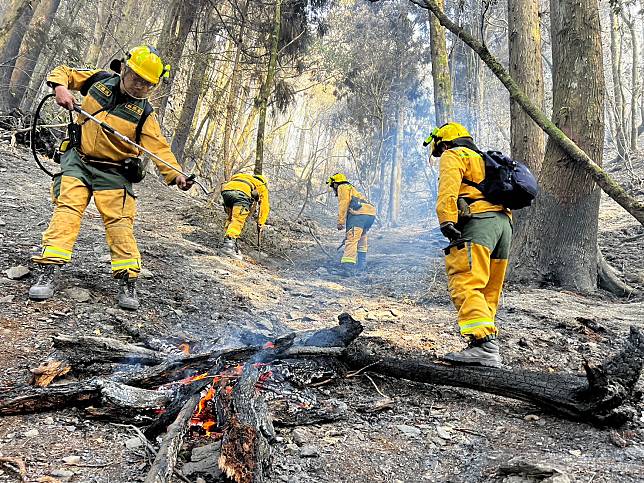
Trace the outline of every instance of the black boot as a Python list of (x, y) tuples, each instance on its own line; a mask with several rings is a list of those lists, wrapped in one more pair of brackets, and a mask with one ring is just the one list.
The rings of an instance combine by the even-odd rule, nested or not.
[(137, 296), (136, 287), (136, 278), (128, 278), (124, 277), (119, 279), (119, 284), (118, 303), (119, 307), (129, 310), (136, 310), (141, 306)]
[(352, 277), (356, 275), (356, 264), (350, 263), (342, 263), (340, 269), (340, 276), (345, 277)]
[(362, 272), (366, 271), (367, 265), (367, 253), (365, 252), (358, 252), (357, 257), (357, 263), (356, 268), (358, 272)]
[(242, 256), (237, 245), (237, 240), (232, 238), (226, 237), (220, 250), (221, 254), (229, 257), (241, 260)]
[(54, 294), (59, 271), (61, 266), (57, 264), (40, 264), (40, 270), (38, 280), (29, 288), (29, 298), (35, 300), (45, 300), (51, 298)]

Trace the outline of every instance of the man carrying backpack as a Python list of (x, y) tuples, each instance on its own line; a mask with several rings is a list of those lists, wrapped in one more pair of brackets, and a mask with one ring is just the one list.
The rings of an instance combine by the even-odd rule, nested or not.
[(462, 351), (447, 354), (444, 359), (452, 362), (497, 367), (501, 366), (501, 358), (497, 341), (497, 329), (495, 325), (495, 317), (507, 267), (512, 231), (510, 210), (499, 204), (494, 204), (486, 199), (480, 188), (486, 177), (485, 162), (467, 129), (459, 123), (450, 122), (434, 130), (424, 143), (431, 146), (431, 156), (440, 157), (439, 184), (436, 210), (442, 234), (451, 241), (445, 251), (445, 259), (449, 290), (454, 304), (458, 311), (458, 322), (461, 334), (469, 339), (469, 346)]
[[(107, 242), (110, 248), (112, 273), (120, 281), (118, 303), (121, 308), (136, 310), (139, 306), (135, 285), (141, 269), (141, 258), (133, 233), (136, 204), (132, 184), (141, 181), (144, 170), (139, 166), (128, 171), (127, 166), (140, 165), (139, 153), (137, 149), (113, 136), (96, 123), (89, 122), (81, 114), (70, 130), (70, 141), (61, 159), (61, 172), (54, 177), (51, 192), (55, 207), (49, 226), (43, 235), (41, 254), (32, 258), (40, 267), (40, 276), (28, 292), (31, 299), (44, 300), (53, 296), (59, 267), (71, 260), (73, 247), (80, 230), (82, 218), (92, 196), (105, 225)], [(133, 48), (120, 64), (120, 75), (101, 70), (75, 69), (63, 65), (55, 68), (48, 76), (47, 83), (54, 90), (57, 104), (70, 110), (74, 109), (75, 100), (69, 90), (78, 90), (85, 96), (80, 107), (158, 156), (175, 169), (154, 160), (167, 185), (176, 185), (184, 191), (190, 189), (193, 182), (177, 172), (181, 168), (162, 133), (157, 119), (147, 99), (169, 69), (163, 62), (154, 48), (144, 45)]]

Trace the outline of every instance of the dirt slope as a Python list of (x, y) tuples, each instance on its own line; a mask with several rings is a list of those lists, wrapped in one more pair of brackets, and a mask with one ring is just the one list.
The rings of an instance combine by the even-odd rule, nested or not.
[[(429, 360), (461, 345), (445, 284), (440, 248), (443, 242), (433, 230), (373, 230), (369, 274), (346, 281), (326, 270), (331, 264), (302, 225), (278, 225), (267, 233), (268, 253), (260, 256), (247, 245), (243, 245), (250, 257), (242, 263), (217, 256), (221, 235), (221, 214), (175, 189), (165, 188), (150, 176), (140, 187), (137, 235), (147, 271), (141, 290), (144, 305), (135, 315), (116, 309), (101, 219), (93, 206), (87, 212), (71, 266), (65, 268), (60, 297), (43, 303), (32, 303), (25, 297), (33, 276), (16, 281), (0, 277), (0, 388), (29, 378), (28, 368), (44, 360), (51, 351), (51, 336), (57, 333), (99, 334), (126, 339), (137, 330), (174, 346), (186, 341), (198, 346), (240, 325), (269, 335), (283, 330), (330, 326), (340, 312), (347, 311), (363, 321), (367, 334), (387, 338), (406, 350), (423, 350)], [(644, 470), (644, 412), (639, 421), (617, 434), (543, 414), (529, 404), (470, 391), (409, 383), (372, 375), (352, 378), (322, 387), (320, 394), (340, 398), (350, 407), (346, 421), (279, 432), (282, 439), (275, 451), (273, 481), (306, 482), (486, 481), (496, 477), (498, 468), (514, 457), (559, 467), (573, 481), (640, 481)], [(639, 295), (625, 301), (598, 294), (591, 297), (563, 291), (508, 287), (499, 315), (502, 349), (507, 364), (544, 369), (578, 371), (584, 358), (599, 360), (618, 347), (630, 324), (644, 325), (644, 305)], [(58, 470), (71, 471), (70, 482), (137, 482), (146, 472), (142, 448), (127, 448), (124, 442), (133, 436), (132, 430), (86, 418), (81, 410), (71, 410), (0, 419), (0, 455), (24, 459), (31, 482)], [(51, 214), (47, 191), (48, 181), (25, 152), (0, 147), (0, 265), (0, 271), (27, 263)], [(624, 260), (630, 282), (640, 288), (644, 285), (643, 238), (623, 243), (619, 241), (640, 235), (643, 229), (611, 203), (603, 204), (601, 244), (609, 261)], [(317, 229), (332, 254), (341, 238), (335, 231)], [(395, 400), (392, 408), (378, 413), (368, 411), (383, 397), (381, 393)], [(81, 466), (65, 465), (63, 456), (81, 455)], [(0, 481), (15, 481), (14, 472), (0, 467)]]

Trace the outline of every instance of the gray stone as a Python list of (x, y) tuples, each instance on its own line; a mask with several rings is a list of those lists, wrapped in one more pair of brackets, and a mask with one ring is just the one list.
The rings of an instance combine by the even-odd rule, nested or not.
[(132, 437), (134, 438), (130, 438), (125, 441), (125, 445), (127, 449), (135, 449), (140, 447), (143, 446), (143, 443), (139, 437)]
[(0, 303), (9, 303), (13, 302), (14, 296), (15, 295), (8, 295), (0, 298)]
[(23, 433), (24, 436), (28, 438), (34, 437), (39, 435), (39, 431), (38, 430), (34, 428)]
[(216, 442), (208, 445), (194, 448), (191, 454), (191, 461), (195, 462), (200, 461), (211, 456), (220, 452), (221, 446), (221, 441)]
[(74, 472), (69, 470), (61, 469), (56, 469), (51, 472), (50, 475), (55, 477), (62, 478), (71, 478), (74, 476)]
[(27, 276), (31, 271), (25, 266), (20, 265), (11, 268), (5, 271), (8, 278), (12, 280), (18, 280), (23, 278)]
[(66, 294), (75, 301), (80, 303), (89, 301), (91, 297), (91, 292), (86, 289), (78, 287), (73, 287), (66, 290), (65, 291)]
[(206, 480), (200, 477), (199, 476), (196, 480), (196, 483), (206, 483)]
[(299, 428), (295, 428), (297, 429), (294, 429), (291, 435), (293, 442), (297, 444), (298, 446), (302, 446), (307, 440), (306, 433), (301, 429)]
[(72, 425), (68, 425), (64, 428), (69, 432), (74, 432), (76, 431), (76, 427)]
[(50, 416), (47, 416), (43, 421), (44, 424), (49, 425), (53, 425), (54, 423), (54, 418)]
[(6, 224), (6, 223), (1, 217), (0, 219), (0, 226), (5, 226)]
[(449, 433), (447, 427), (437, 426), (436, 428), (438, 436), (443, 439), (446, 440), (451, 440), (453, 436)]
[(80, 463), (81, 459), (81, 457), (76, 455), (71, 455), (73, 456), (67, 456), (62, 458), (62, 461), (66, 464), (72, 465), (76, 465)]
[(406, 436), (411, 437), (416, 437), (420, 436), (421, 432), (421, 431), (418, 427), (412, 426), (401, 424), (402, 425), (397, 425), (396, 428), (400, 431)]
[(630, 459), (635, 460), (644, 460), (644, 448), (643, 448), (639, 446), (630, 446), (632, 447), (627, 447), (624, 451), (625, 455)]
[(111, 255), (107, 254), (106, 255), (102, 255), (99, 259), (100, 262), (106, 263), (110, 263), (111, 261)]
[(222, 473), (218, 466), (218, 461), (221, 443), (217, 442), (206, 446), (194, 448), (191, 455), (191, 461), (185, 464), (182, 469), (182, 473), (186, 476), (190, 476), (197, 473), (210, 475), (215, 479), (219, 478)]
[(150, 279), (154, 277), (154, 273), (148, 269), (146, 268), (142, 268), (140, 274), (140, 276), (144, 279)]
[(300, 457), (304, 458), (307, 457), (319, 457), (319, 452), (317, 448), (313, 446), (309, 445), (306, 445), (301, 448), (300, 453)]

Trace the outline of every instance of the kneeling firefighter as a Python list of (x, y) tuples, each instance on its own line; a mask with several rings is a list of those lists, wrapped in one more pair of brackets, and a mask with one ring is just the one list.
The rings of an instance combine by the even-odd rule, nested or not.
[[(142, 180), (145, 170), (137, 149), (110, 134), (99, 125), (79, 114), (76, 123), (70, 124), (70, 137), (60, 161), (62, 171), (54, 177), (51, 193), (55, 207), (49, 226), (43, 235), (41, 255), (33, 257), (33, 261), (41, 266), (41, 273), (37, 282), (30, 288), (29, 297), (41, 301), (53, 297), (58, 268), (71, 260), (72, 251), (79, 232), (84, 212), (92, 196), (105, 225), (107, 242), (111, 252), (111, 265), (114, 276), (120, 281), (118, 303), (121, 308), (135, 310), (140, 306), (135, 284), (141, 269), (141, 256), (132, 232), (136, 208), (133, 184)], [(75, 100), (69, 90), (78, 90), (84, 96), (81, 108), (137, 143), (177, 169), (181, 169), (160, 129), (159, 123), (147, 98), (163, 77), (168, 75), (169, 66), (164, 65), (156, 50), (148, 46), (139, 46), (130, 50), (126, 58), (115, 64), (120, 74), (99, 70), (74, 69), (63, 65), (55, 68), (47, 78), (48, 85), (54, 89), (57, 103), (66, 109), (73, 110)], [(169, 185), (175, 184), (184, 191), (192, 187), (192, 181), (171, 168), (155, 160), (155, 164)]]
[(485, 199), (483, 194), (475, 185), (485, 180), (485, 163), (470, 134), (464, 126), (455, 122), (450, 122), (434, 130), (423, 145), (431, 144), (431, 156), (440, 157), (439, 182), (436, 211), (442, 234), (451, 241), (445, 251), (445, 260), (449, 289), (453, 303), (458, 311), (458, 322), (461, 334), (469, 339), (469, 347), (462, 351), (448, 354), (443, 358), (452, 362), (497, 367), (501, 365), (495, 318), (507, 267), (512, 233), (510, 210), (501, 205), (495, 205)]
[(368, 239), (367, 233), (375, 221), (376, 209), (348, 180), (344, 174), (337, 173), (328, 178), (327, 183), (334, 191), (338, 199), (338, 213), (337, 230), (346, 230), (344, 246), (344, 252), (340, 262), (345, 276), (353, 275), (356, 271), (365, 271), (367, 263)]
[(234, 175), (222, 185), (221, 192), (223, 203), (227, 216), (225, 236), (221, 252), (223, 254), (238, 259), (242, 258), (237, 242), (242, 232), (248, 216), (255, 212), (259, 203), (259, 211), (257, 221), (257, 229), (261, 236), (270, 212), (269, 192), (266, 177), (262, 175), (253, 175), (241, 173)]

